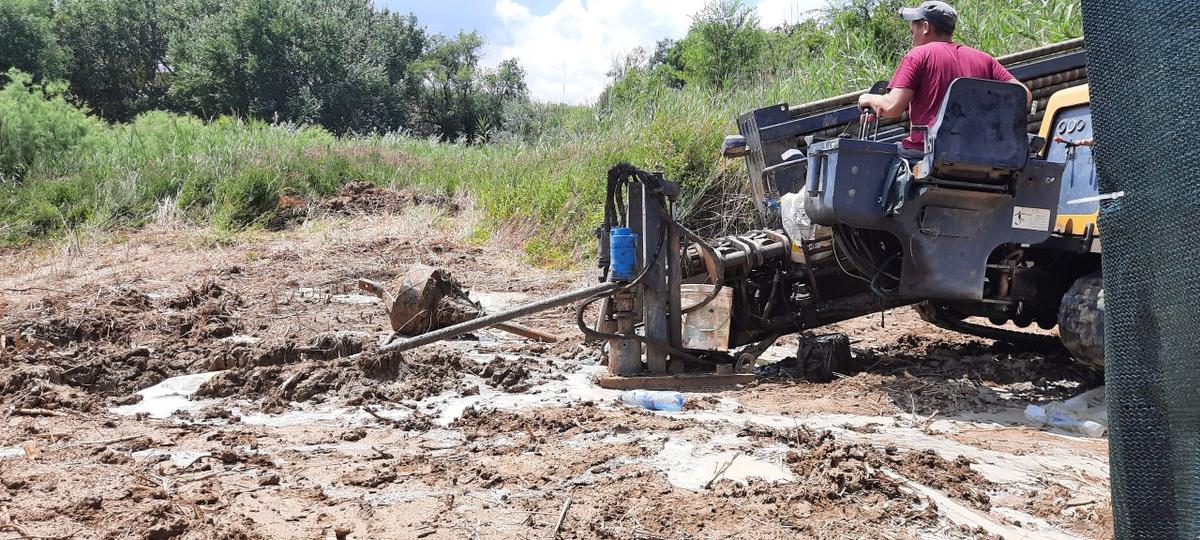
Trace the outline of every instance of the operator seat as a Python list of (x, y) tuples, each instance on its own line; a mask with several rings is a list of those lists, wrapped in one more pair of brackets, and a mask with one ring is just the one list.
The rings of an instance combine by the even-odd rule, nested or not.
[(927, 131), (925, 155), (917, 169), (916, 180), (933, 183), (968, 184), (981, 184), (998, 187), (1008, 184), (1011, 178), (1025, 168), (1030, 152), (1031, 143), (1026, 130), (1028, 110), (1026, 92), (1022, 87), (1010, 83), (970, 78), (957, 78), (949, 87), (936, 120)]

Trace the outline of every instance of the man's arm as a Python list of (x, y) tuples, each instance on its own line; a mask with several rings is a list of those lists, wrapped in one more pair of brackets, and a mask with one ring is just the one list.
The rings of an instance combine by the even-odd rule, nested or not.
[(1016, 78), (1002, 65), (995, 58), (991, 58), (991, 77), (993, 80), (1006, 82), (1020, 86), (1025, 90), (1027, 97), (1027, 107), (1032, 105), (1033, 96), (1031, 91), (1021, 81)]
[(914, 95), (914, 90), (907, 88), (892, 88), (886, 95), (864, 94), (860, 96), (858, 103), (859, 109), (872, 109), (880, 118), (899, 118), (906, 110)]
[(1019, 80), (1014, 78), (1007, 81), (1006, 82), (1017, 85), (1023, 88), (1027, 95), (1027, 106), (1032, 106), (1033, 97), (1032, 93), (1027, 86), (1026, 86)]

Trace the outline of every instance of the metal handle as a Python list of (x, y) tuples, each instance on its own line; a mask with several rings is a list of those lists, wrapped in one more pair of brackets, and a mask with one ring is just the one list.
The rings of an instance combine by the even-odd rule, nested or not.
[(820, 193), (821, 187), (821, 178), (824, 174), (827, 160), (827, 154), (818, 152), (814, 155), (809, 155), (809, 166), (805, 184), (805, 188), (811, 196), (815, 197)]

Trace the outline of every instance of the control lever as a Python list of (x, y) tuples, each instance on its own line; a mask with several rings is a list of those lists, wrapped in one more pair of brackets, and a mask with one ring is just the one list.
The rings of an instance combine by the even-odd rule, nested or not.
[(877, 114), (872, 109), (862, 109), (860, 116), (859, 137), (860, 140), (868, 140), (873, 141), (877, 140), (880, 120)]
[[(874, 110), (867, 108), (861, 111), (860, 118), (860, 125), (859, 140), (865, 140), (876, 141), (878, 137), (880, 119)], [(870, 94), (881, 95), (886, 94), (888, 89), (888, 81), (878, 81), (866, 92)]]

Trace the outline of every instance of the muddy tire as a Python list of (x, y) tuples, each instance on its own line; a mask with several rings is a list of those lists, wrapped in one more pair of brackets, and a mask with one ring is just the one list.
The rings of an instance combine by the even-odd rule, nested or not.
[(797, 353), (796, 363), (805, 379), (811, 382), (823, 383), (832, 381), (836, 373), (848, 375), (852, 373), (855, 369), (850, 349), (849, 339), (843, 334), (827, 334), (810, 338), (801, 337)]
[(1062, 343), (1076, 361), (1101, 370), (1104, 365), (1104, 297), (1102, 276), (1099, 272), (1079, 278), (1063, 297), (1058, 316), (1059, 333)]

